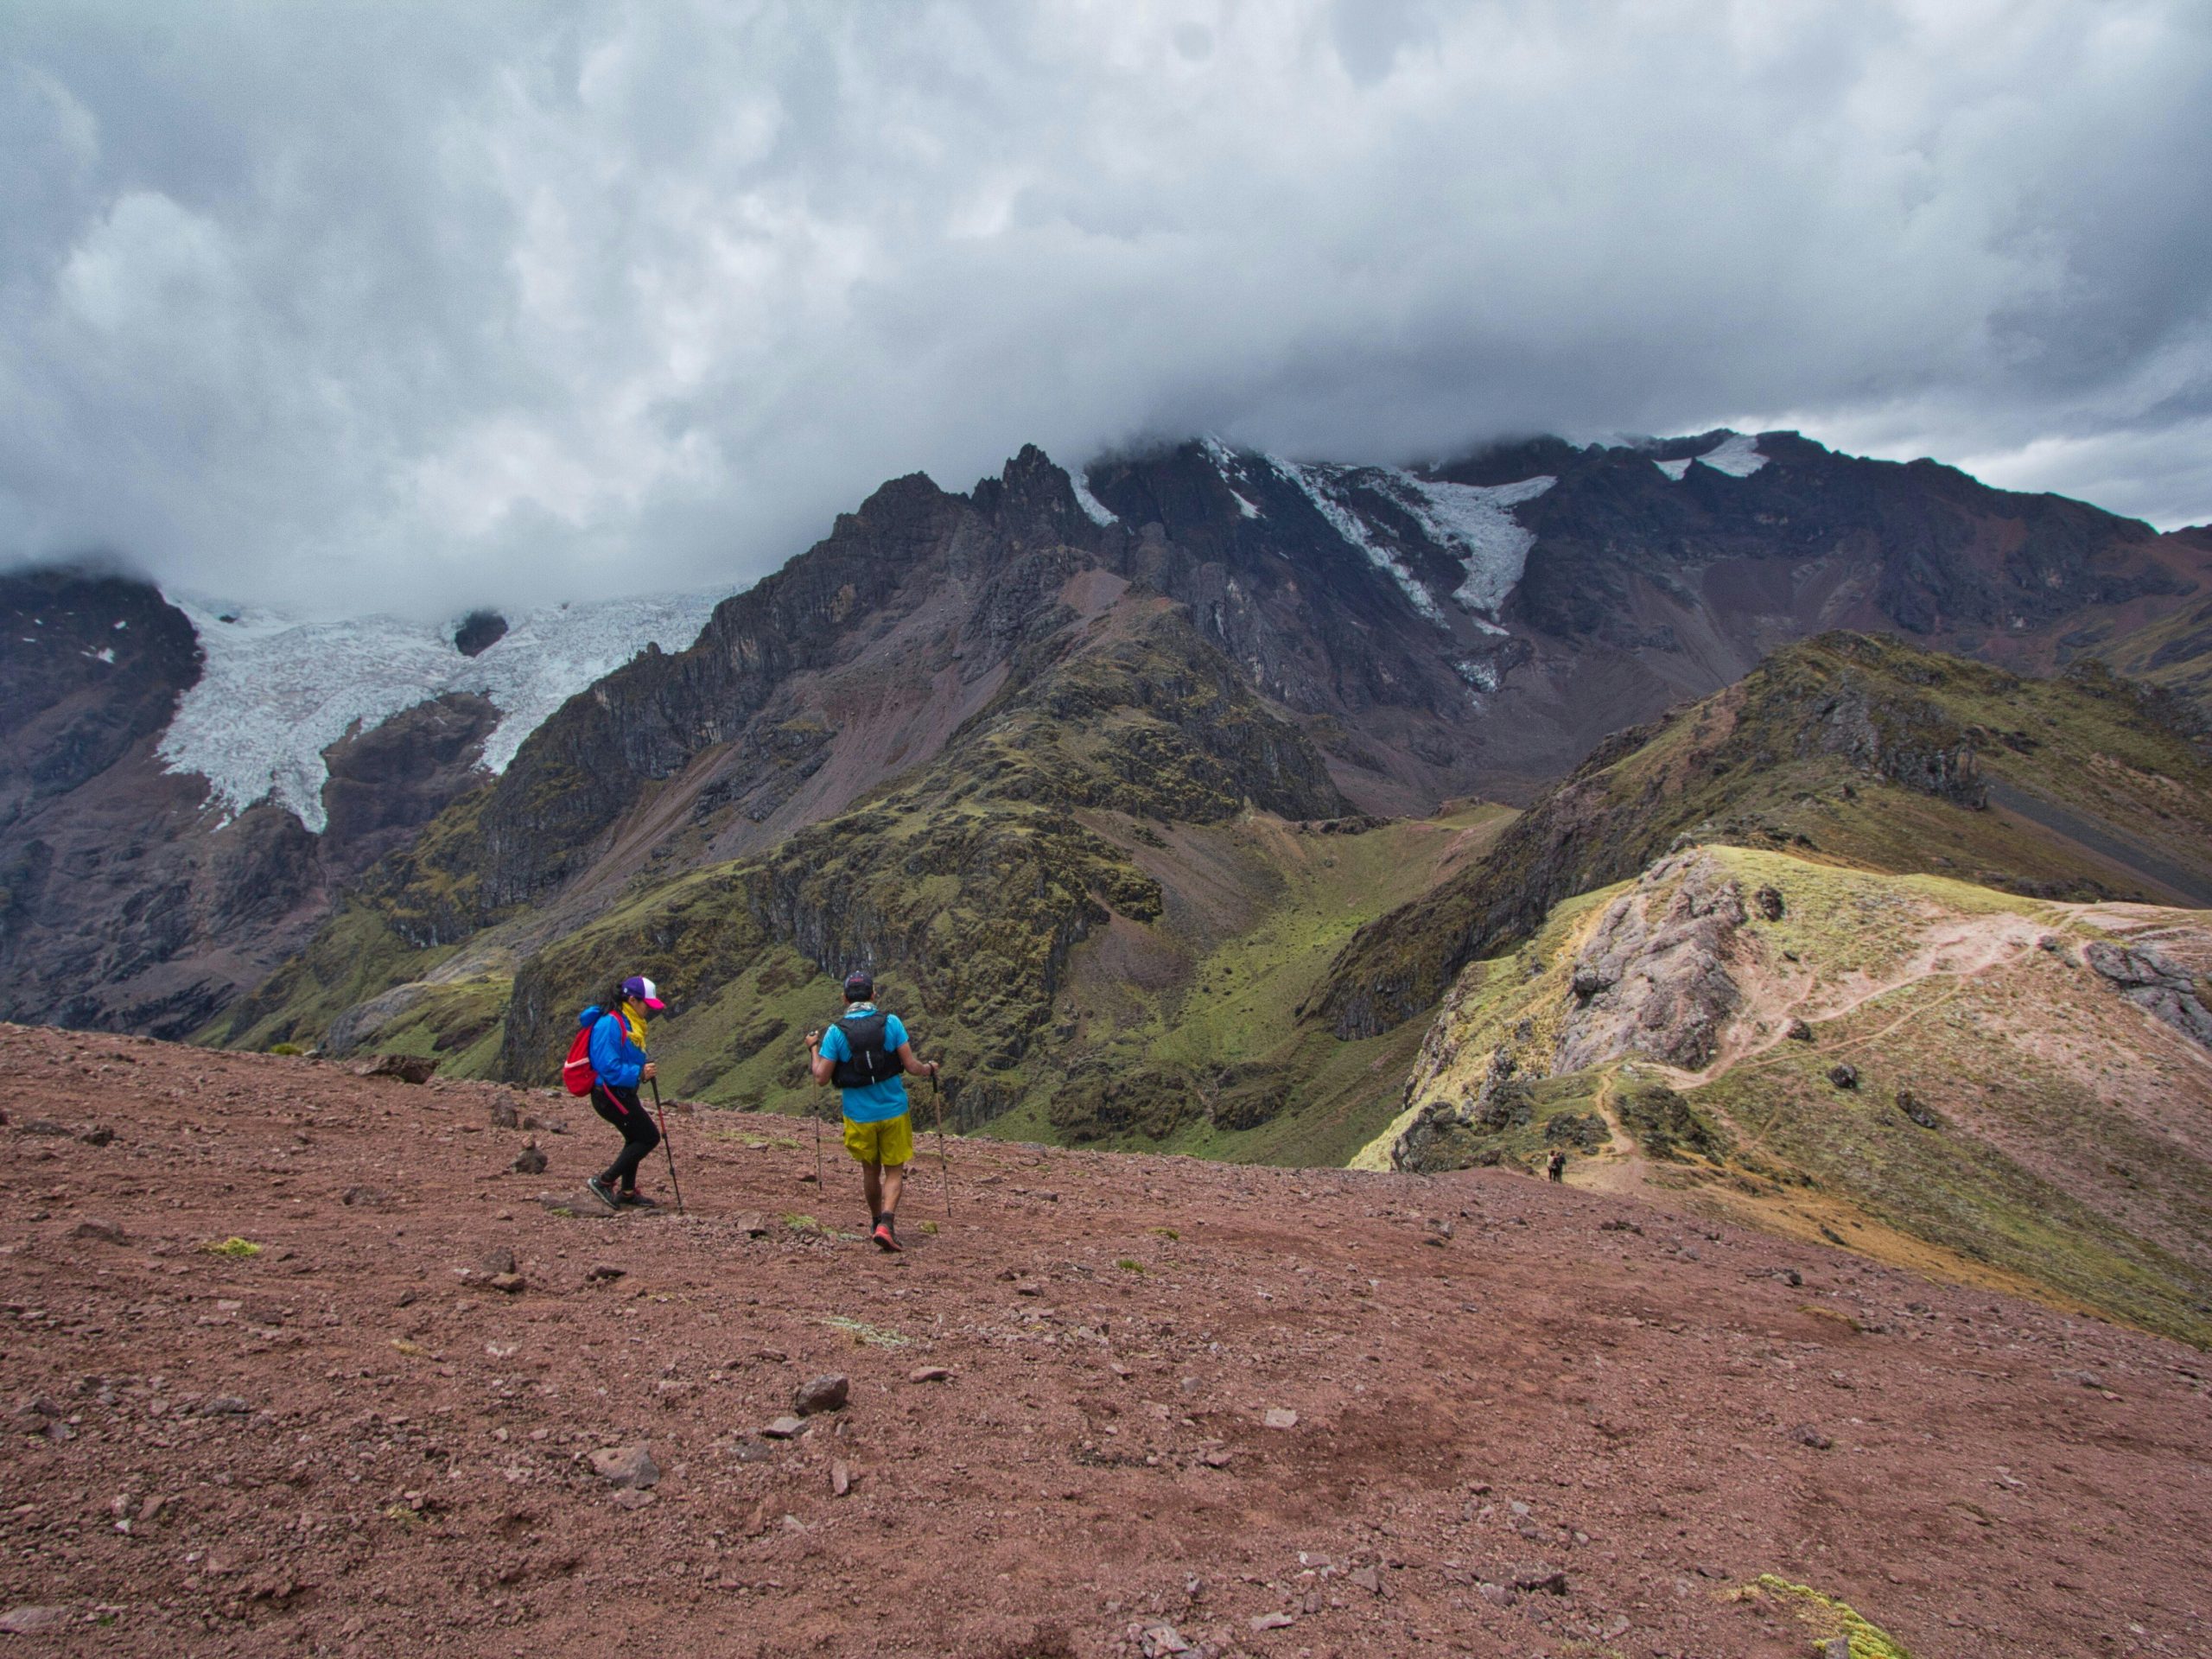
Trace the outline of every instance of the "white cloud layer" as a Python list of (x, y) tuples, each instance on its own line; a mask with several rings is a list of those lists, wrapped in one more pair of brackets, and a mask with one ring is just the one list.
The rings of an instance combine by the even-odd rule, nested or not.
[(780, 563), (884, 478), (918, 468), (961, 488), (1029, 440), (1070, 461), (1153, 434), (1205, 430), (1294, 455), (1393, 462), (1499, 435), (1793, 424), (1849, 448), (1957, 460), (2006, 485), (2072, 492), (2165, 524), (2212, 518), (2212, 16), (2200, 0), (1638, 0), (1447, 4), (1405, 0), (1014, 0), (869, 4), (343, 1), (311, 6), (22, 0), (0, 12), (0, 557), (110, 550), (181, 586), (324, 613), (372, 606), (419, 615), (744, 579)]

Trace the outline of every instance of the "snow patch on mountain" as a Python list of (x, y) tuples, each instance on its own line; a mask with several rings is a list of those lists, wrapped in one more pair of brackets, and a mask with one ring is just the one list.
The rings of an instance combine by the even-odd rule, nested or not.
[(1738, 478), (1748, 477), (1767, 465), (1770, 459), (1758, 451), (1756, 437), (1740, 434), (1732, 434), (1713, 449), (1696, 457), (1698, 462), (1728, 475)]
[(1750, 476), (1769, 463), (1770, 459), (1758, 450), (1756, 436), (1732, 433), (1713, 448), (1688, 459), (1655, 461), (1655, 465), (1672, 480), (1682, 481), (1693, 462), (1707, 466), (1730, 476), (1742, 478)]
[(1104, 527), (1118, 523), (1119, 517), (1096, 498), (1088, 487), (1084, 471), (1076, 468), (1069, 474), (1071, 487), (1078, 506), (1096, 524)]
[(1256, 519), (1262, 516), (1260, 508), (1236, 488), (1237, 484), (1243, 481), (1243, 461), (1217, 438), (1208, 435), (1201, 440), (1202, 448), (1212, 461), (1224, 485), (1238, 503), (1241, 516), (1247, 519)]
[(1557, 481), (1553, 475), (1541, 475), (1501, 486), (1471, 486), (1423, 480), (1400, 471), (1391, 475), (1404, 493), (1399, 498), (1434, 543), (1460, 550), (1467, 575), (1452, 596), (1465, 610), (1495, 615), (1523, 574), (1535, 536), (1518, 523), (1510, 509), (1548, 492)]
[(1268, 455), (1266, 463), (1301, 491), (1320, 515), (1347, 543), (1361, 550), (1377, 567), (1395, 581), (1420, 613), (1442, 626), (1446, 619), (1435, 599), (1391, 547), (1378, 539), (1355, 507), (1357, 484), (1382, 469), (1343, 467), (1319, 463), (1298, 463)]
[(1466, 573), (1452, 596), (1465, 610), (1492, 619), (1523, 573), (1535, 537), (1518, 522), (1510, 509), (1552, 489), (1557, 479), (1545, 474), (1502, 486), (1473, 486), (1424, 479), (1403, 469), (1291, 462), (1270, 456), (1267, 463), (1298, 486), (1337, 532), (1392, 577), (1421, 613), (1442, 626), (1446, 619), (1434, 597), (1392, 543), (1395, 535), (1362, 501), (1380, 498), (1411, 520), (1428, 543), (1460, 561)]
[(200, 680), (184, 696), (157, 752), (169, 771), (200, 773), (226, 817), (264, 798), (294, 811), (308, 829), (319, 834), (327, 823), (321, 795), (328, 778), (322, 752), (353, 729), (368, 730), (410, 707), (452, 691), (487, 696), (502, 716), (486, 743), (483, 762), (493, 773), (504, 771), (527, 737), (570, 697), (632, 659), (650, 643), (673, 652), (694, 643), (723, 594), (682, 594), (634, 598), (552, 607), (525, 614), (503, 638), (474, 658), (461, 655), (447, 631), (382, 617), (308, 624), (264, 611), (171, 598), (194, 626), (206, 659)]

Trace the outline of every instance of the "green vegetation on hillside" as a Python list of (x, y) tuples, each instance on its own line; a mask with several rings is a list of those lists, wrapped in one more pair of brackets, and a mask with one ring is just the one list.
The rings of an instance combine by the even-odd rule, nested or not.
[[(1773, 893), (1782, 912), (1770, 920), (1755, 905), (1715, 957), (1737, 989), (1717, 1064), (1699, 1074), (1643, 1058), (1636, 1027), (1600, 1065), (1552, 1076), (1563, 1037), (1604, 1013), (1575, 990), (1575, 970), (1600, 918), (1622, 902), (1664, 912), (1674, 890), (1656, 872), (1562, 904), (1520, 952), (1469, 968), (1432, 1031), (1408, 1107), (1357, 1160), (1374, 1168), (1411, 1156), (1421, 1168), (1497, 1160), (1531, 1167), (1560, 1115), (1595, 1110), (1649, 1166), (1643, 1178), (1743, 1220), (1833, 1236), (1878, 1255), (1893, 1235), (1929, 1247), (1912, 1264), (1976, 1271), (2203, 1345), (2212, 1344), (2212, 1158), (2183, 1120), (2212, 1106), (2212, 1070), (2183, 1034), (2126, 1001), (2083, 962), (2083, 947), (2107, 937), (2107, 913), (1926, 875), (1883, 875), (1757, 849), (1712, 846), (1704, 851), (1746, 899)], [(1693, 978), (1689, 967), (1649, 958), (1649, 971)]]
[(226, 1041), (327, 1040), (364, 1029), (378, 1049), (441, 1054), (449, 1074), (550, 1080), (580, 1006), (601, 996), (617, 968), (643, 967), (676, 994), (678, 1009), (655, 1027), (654, 1051), (672, 1091), (711, 1103), (801, 1110), (823, 1103), (805, 1085), (799, 1037), (836, 1011), (836, 980), (849, 964), (871, 963), (929, 1054), (946, 1060), (948, 1113), (957, 1127), (1009, 1135), (1202, 1150), (1225, 1156), (1339, 1162), (1395, 1109), (1408, 1039), (1348, 1046), (1296, 1028), (1294, 1009), (1358, 924), (1422, 891), (1445, 868), (1475, 854), (1510, 813), (1478, 806), (1439, 820), (1381, 826), (1351, 818), (1303, 732), (1268, 709), (1174, 607), (1134, 594), (1031, 661), (936, 759), (760, 856), (657, 879), (647, 874), (589, 922), (531, 950), (512, 973), (464, 969), (449, 948), (410, 953), (404, 944), (454, 902), (404, 861), (381, 870), (342, 919), (218, 1034)]
[(1531, 806), (1485, 860), (1426, 898), (1361, 930), (1314, 995), (1308, 1012), (1343, 1036), (1370, 1036), (1432, 1007), (1462, 967), (1529, 936), (1559, 900), (1635, 874), (1680, 840), (1783, 848), (1873, 870), (1951, 872), (1990, 887), (2056, 898), (2134, 897), (2166, 903), (2212, 900), (2212, 767), (2150, 696), (2090, 662), (2052, 680), (2026, 680), (1982, 664), (1921, 651), (1893, 639), (1833, 633), (1780, 650), (1740, 683), (1651, 725), (1619, 734)]

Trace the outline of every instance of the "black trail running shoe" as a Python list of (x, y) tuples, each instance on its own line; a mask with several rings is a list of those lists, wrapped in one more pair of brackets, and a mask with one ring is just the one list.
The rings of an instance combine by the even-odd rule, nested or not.
[(614, 1187), (601, 1177), (594, 1176), (588, 1178), (586, 1185), (588, 1190), (611, 1210), (620, 1207), (620, 1198)]
[(633, 1188), (626, 1190), (620, 1193), (620, 1203), (625, 1206), (648, 1210), (659, 1207), (658, 1201)]

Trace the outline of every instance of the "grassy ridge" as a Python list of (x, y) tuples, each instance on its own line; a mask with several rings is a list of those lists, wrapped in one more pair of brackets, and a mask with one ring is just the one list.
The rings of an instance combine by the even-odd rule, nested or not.
[[(1528, 1119), (1442, 1142), (1447, 1160), (1534, 1163), (1554, 1116), (1596, 1110), (1605, 1118), (1611, 1144), (1580, 1177), (1656, 1184), (1738, 1219), (1844, 1242), (1916, 1266), (2017, 1286), (2203, 1345), (2212, 1345), (2212, 1159), (2190, 1124), (2212, 1106), (2212, 1065), (2178, 1033), (2125, 1001), (2082, 962), (2082, 947), (2109, 936), (2110, 912), (1995, 891), (1942, 876), (1878, 874), (1752, 849), (1708, 848), (1745, 894), (1770, 887), (1786, 905), (1777, 920), (1753, 914), (1738, 933), (1727, 966), (1743, 993), (1720, 1062), (1707, 1074), (1681, 1073), (1629, 1053), (1578, 1072), (1549, 1076), (1546, 1061), (1581, 1005), (1571, 984), (1578, 950), (1605, 909), (1640, 890), (1625, 882), (1562, 905), (1521, 951), (1470, 969), (1429, 1035), (1411, 1107), (1359, 1155), (1363, 1165), (1383, 1167), (1426, 1106), (1476, 1096), (1499, 1048), (1513, 1053), (1533, 1099)], [(1636, 1106), (1663, 1090), (1720, 1132), (1708, 1147), (1655, 1147)], [(2183, 911), (2173, 925), (2205, 929), (2212, 918)], [(1839, 1064), (1856, 1071), (1850, 1088), (1830, 1078)], [(1807, 1022), (1810, 1041), (1787, 1035), (1792, 1019)]]

